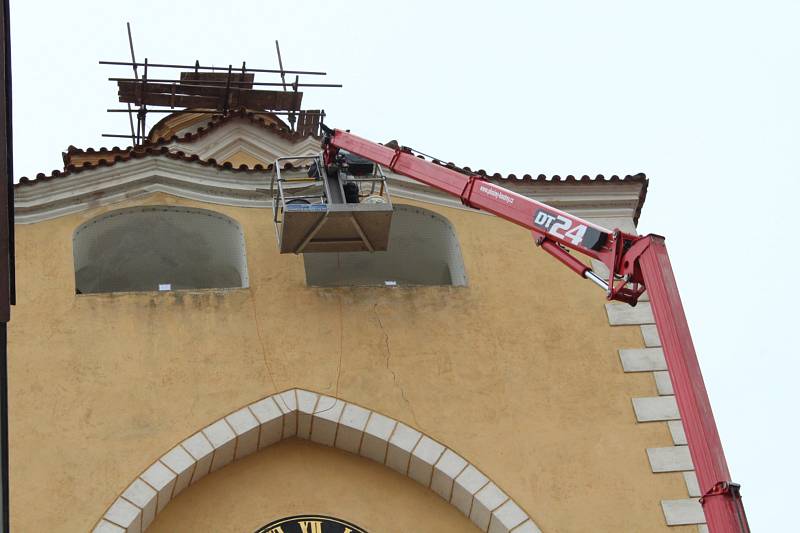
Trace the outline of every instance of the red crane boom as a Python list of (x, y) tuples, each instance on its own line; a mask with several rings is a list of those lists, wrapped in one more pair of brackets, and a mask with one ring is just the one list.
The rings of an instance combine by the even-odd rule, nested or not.
[[(657, 235), (637, 236), (616, 229), (611, 231), (490, 182), (478, 175), (470, 174), (417, 157), (410, 148), (402, 147), (392, 148), (362, 138), (342, 130), (323, 127), (326, 133), (323, 143), (325, 165), (335, 165), (341, 149), (389, 168), (396, 173), (421, 182), (448, 194), (459, 197), (464, 205), (489, 212), (532, 231), (537, 244), (579, 275), (596, 283), (606, 290), (607, 298), (635, 305), (643, 292), (647, 290), (699, 484), (706, 491), (700, 501), (711, 533), (750, 533), (737, 484), (732, 483), (718, 432), (663, 237)], [(604, 263), (610, 273), (606, 281), (568, 251), (574, 250)]]

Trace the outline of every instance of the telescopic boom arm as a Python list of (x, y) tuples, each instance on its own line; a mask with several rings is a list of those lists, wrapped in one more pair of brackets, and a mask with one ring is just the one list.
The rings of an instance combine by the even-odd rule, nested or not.
[[(482, 176), (463, 172), (417, 157), (410, 148), (385, 146), (359, 137), (348, 132), (323, 126), (325, 133), (323, 144), (325, 166), (335, 165), (340, 149), (370, 160), (391, 170), (461, 199), (463, 205), (486, 211), (531, 230), (537, 244), (579, 275), (596, 283), (606, 290), (607, 299), (635, 305), (646, 288), (662, 345), (700, 487), (706, 491), (700, 500), (711, 533), (750, 533), (737, 484), (732, 483), (697, 358), (663, 238), (657, 235), (637, 236), (616, 229), (611, 231), (485, 180)], [(571, 253), (571, 249), (605, 264), (610, 273), (605, 281)]]
[[(609, 299), (622, 301), (634, 305), (644, 289), (641, 274), (635, 270), (631, 254), (639, 250), (635, 243), (647, 239), (616, 230), (611, 231), (490, 182), (475, 174), (467, 174), (417, 157), (410, 149), (403, 147), (395, 149), (372, 142), (341, 130), (327, 130), (324, 156), (326, 165), (334, 163), (339, 148), (389, 168), (394, 172), (419, 181), (451, 195), (459, 197), (464, 205), (489, 212), (531, 230), (538, 245), (581, 276), (594, 282), (606, 290)], [(568, 248), (605, 263), (610, 274), (605, 281), (581, 261), (569, 253)]]

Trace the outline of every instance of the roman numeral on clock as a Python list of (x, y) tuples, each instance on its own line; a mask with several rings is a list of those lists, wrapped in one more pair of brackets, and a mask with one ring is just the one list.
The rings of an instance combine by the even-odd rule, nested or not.
[(323, 533), (322, 526), (322, 522), (318, 521), (297, 521), (303, 533)]

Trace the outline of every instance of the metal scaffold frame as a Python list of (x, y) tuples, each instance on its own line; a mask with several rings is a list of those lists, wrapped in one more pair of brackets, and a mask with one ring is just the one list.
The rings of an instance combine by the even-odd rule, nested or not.
[[(103, 137), (130, 139), (133, 147), (147, 143), (147, 117), (149, 113), (164, 114), (208, 113), (223, 116), (235, 110), (244, 109), (250, 114), (283, 116), (287, 118), (289, 132), (318, 135), (325, 116), (324, 110), (302, 110), (303, 88), (341, 88), (342, 84), (301, 82), (300, 76), (325, 76), (327, 72), (285, 69), (279, 43), (275, 41), (279, 69), (251, 68), (243, 61), (240, 68), (230, 64), (223, 68), (200, 64), (199, 59), (192, 64), (155, 63), (146, 58), (140, 63), (136, 59), (130, 23), (127, 23), (127, 35), (131, 61), (98, 61), (103, 65), (131, 67), (133, 77), (109, 76), (108, 80), (117, 83), (120, 102), (125, 104), (125, 108), (106, 109), (110, 113), (128, 113), (130, 134), (104, 133)], [(180, 72), (179, 79), (151, 75), (154, 69)], [(255, 74), (280, 75), (280, 81), (255, 81)], [(287, 82), (286, 75), (294, 75), (294, 81)], [(260, 89), (261, 87), (275, 87), (283, 90)]]

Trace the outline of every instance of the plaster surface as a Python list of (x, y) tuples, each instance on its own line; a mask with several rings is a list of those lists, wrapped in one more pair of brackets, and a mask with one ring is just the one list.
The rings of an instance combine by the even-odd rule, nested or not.
[[(609, 327), (602, 294), (533, 246), (530, 234), (501, 220), (463, 210), (418, 203), (450, 219), (459, 239), (469, 282), (468, 287), (374, 288), (307, 288), (301, 257), (277, 254), (270, 210), (212, 205), (159, 193), (17, 228), (18, 301), (10, 326), (10, 390), (12, 525), (19, 531), (38, 531), (43, 523), (58, 524), (58, 531), (88, 531), (140, 471), (178, 443), (215, 420), (269, 394), (296, 386), (345, 398), (422, 430), (475, 464), (526, 510), (544, 532), (627, 531), (694, 531), (666, 527), (659, 501), (688, 497), (681, 473), (651, 474), (645, 448), (672, 445), (666, 424), (636, 424), (630, 398), (658, 395), (651, 375), (623, 373), (617, 349), (644, 347), (638, 326)], [(114, 208), (159, 204), (213, 209), (239, 222), (245, 234), (250, 285), (248, 289), (75, 295), (71, 234), (82, 223)], [(306, 502), (310, 491), (304, 483), (286, 483), (286, 497)], [(232, 485), (209, 483), (205, 491), (227, 497)], [(223, 480), (239, 468), (236, 463), (210, 475)], [(242, 482), (234, 492), (246, 503), (252, 488)], [(412, 513), (426, 514), (426, 503)]]

